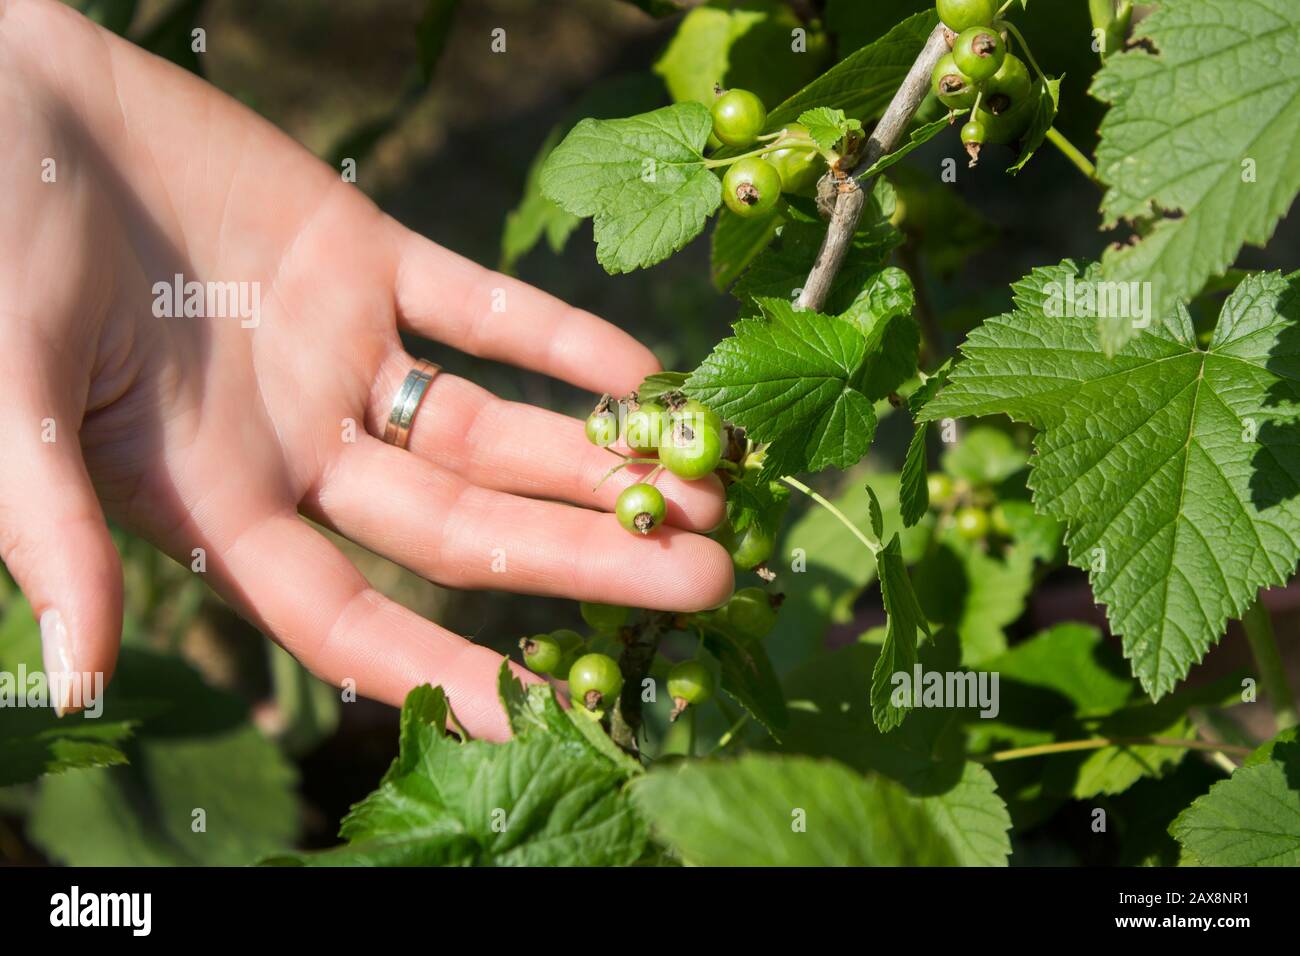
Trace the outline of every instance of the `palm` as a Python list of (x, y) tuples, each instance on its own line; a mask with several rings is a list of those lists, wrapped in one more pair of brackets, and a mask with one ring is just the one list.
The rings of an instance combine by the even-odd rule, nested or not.
[[(113, 88), (86, 84), (76, 116), (29, 110), (0, 96), (0, 110), (20, 110), (31, 135), (8, 157), (15, 170), (62, 156), (61, 180), (0, 211), (0, 253), (27, 284), (13, 298), (42, 321), (30, 343), (50, 392), (10, 404), (20, 417), (53, 405), (79, 439), (85, 468), (108, 514), (203, 574), (219, 592), (324, 678), (393, 703), (421, 681), (444, 683), (466, 729), (495, 737), (505, 732), (493, 695), (498, 658), (375, 594), (337, 549), (297, 516), (301, 512), (445, 585), (507, 589), (685, 611), (720, 604), (732, 587), (729, 557), (699, 534), (722, 520), (718, 483), (662, 481), (672, 525), (651, 540), (635, 540), (603, 513), (633, 476), (625, 472), (593, 492), (611, 457), (586, 443), (579, 421), (499, 400), (468, 382), (442, 373), (430, 387), (406, 452), (378, 441), (393, 394), (414, 361), (401, 347), (399, 327), (479, 355), (532, 367), (595, 391), (627, 392), (656, 367), (648, 352), (612, 326), (422, 240), (379, 212), (361, 193), (263, 121), (203, 83), (41, 3), (11, 11), (10, 42), (27, 14), (67, 20), (58, 53), (81, 70), (111, 55)], [(120, 581), (104, 548), (105, 534), (63, 487), (85, 473), (64, 445), (34, 487), (0, 489), (27, 496), (49, 532), (80, 539), (80, 563), (51, 574), (25, 569), (21, 546), (3, 553), (40, 612), (66, 577), (95, 582), (71, 606), (79, 670), (111, 670), (120, 616)], [(187, 281), (248, 283), (261, 293), (257, 327), (236, 317), (155, 317), (155, 284), (179, 274)], [(48, 223), (34, 245), (21, 224)]]

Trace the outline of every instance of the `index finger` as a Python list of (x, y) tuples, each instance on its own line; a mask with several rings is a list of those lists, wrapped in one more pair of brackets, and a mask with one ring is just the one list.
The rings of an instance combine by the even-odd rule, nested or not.
[(593, 392), (623, 395), (637, 388), (646, 376), (661, 369), (652, 352), (618, 327), (514, 278), (489, 270), (394, 223), (402, 234), (397, 242), (398, 260), (395, 283), (395, 297), (400, 328), (440, 341), (469, 354), (534, 370)]

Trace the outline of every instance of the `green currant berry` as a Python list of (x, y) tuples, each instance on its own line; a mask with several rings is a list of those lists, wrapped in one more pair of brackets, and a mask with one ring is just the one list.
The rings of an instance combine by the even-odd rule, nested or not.
[(971, 27), (990, 25), (994, 20), (998, 6), (996, 0), (937, 0), (936, 8), (940, 18), (947, 27), (955, 33), (959, 33)]
[(750, 524), (744, 531), (733, 537), (729, 550), (734, 564), (738, 570), (751, 570), (769, 560), (774, 552), (775, 540), (773, 534), (756, 524)]
[(580, 612), (583, 619), (592, 629), (602, 634), (616, 634), (627, 623), (630, 611), (627, 607), (596, 603), (580, 602)]
[(977, 119), (968, 122), (964, 124), (961, 130), (961, 141), (965, 144), (973, 144), (978, 145), (984, 143), (987, 135), (985, 124)]
[(974, 506), (967, 506), (959, 509), (954, 516), (955, 525), (958, 535), (967, 540), (973, 541), (981, 540), (989, 534), (990, 524), (988, 513), (982, 508)]
[(572, 700), (592, 711), (613, 705), (625, 683), (617, 662), (606, 654), (590, 653), (580, 657), (572, 663), (568, 677), (570, 695)]
[(953, 54), (947, 53), (940, 59), (932, 74), (932, 90), (942, 104), (951, 110), (970, 109), (974, 104), (977, 94), (975, 84), (957, 67)]
[(728, 632), (740, 639), (750, 641), (762, 640), (776, 624), (776, 614), (769, 596), (762, 588), (752, 587), (737, 591), (719, 613), (719, 621)]
[(1001, 116), (1013, 111), (1029, 98), (1033, 90), (1033, 83), (1028, 69), (1022, 60), (1013, 54), (1006, 54), (1000, 69), (985, 83), (982, 107), (995, 115)]
[(601, 412), (594, 412), (586, 419), (585, 430), (587, 438), (591, 443), (601, 447), (605, 447), (615, 443), (618, 439), (619, 435), (618, 416), (612, 412), (605, 411)]
[(615, 512), (619, 522), (628, 531), (644, 535), (648, 535), (664, 521), (666, 514), (666, 502), (661, 492), (655, 486), (644, 483), (637, 483), (628, 487), (621, 492), (616, 501)]
[(721, 432), (723, 428), (723, 421), (720, 415), (697, 400), (691, 398), (670, 413), (670, 425), (674, 426), (683, 420), (693, 428), (704, 426), (709, 427)]
[(535, 673), (550, 674), (558, 669), (564, 656), (564, 651), (550, 634), (540, 634), (532, 637), (522, 638), (519, 643), (525, 665)]
[(743, 89), (732, 89), (717, 97), (712, 107), (713, 131), (719, 140), (727, 146), (743, 148), (754, 143), (766, 124), (767, 113), (763, 103), (754, 93)]
[(982, 83), (992, 78), (1002, 66), (1006, 55), (1006, 48), (1001, 36), (993, 29), (981, 26), (969, 28), (959, 36), (954, 44), (952, 54), (957, 67), (976, 84)]
[(806, 128), (802, 124), (792, 123), (785, 128), (785, 133), (777, 144), (797, 144), (777, 149), (763, 157), (776, 168), (781, 178), (782, 192), (810, 196), (814, 193), (817, 182), (826, 171), (826, 161), (816, 149), (803, 148), (803, 144), (811, 144), (811, 138)]
[(941, 473), (932, 473), (927, 476), (927, 487), (929, 499), (932, 506), (943, 507), (951, 500), (955, 491), (954, 483), (948, 475)]
[(986, 142), (996, 144), (1006, 144), (1013, 143), (1020, 139), (1031, 122), (1038, 98), (1032, 94), (1001, 114), (994, 114), (981, 107), (973, 118), (985, 126)]
[(750, 157), (736, 161), (729, 167), (723, 179), (723, 198), (728, 208), (738, 215), (747, 218), (758, 218), (771, 214), (780, 198), (782, 183), (780, 174), (774, 166), (761, 157)]
[(702, 478), (717, 468), (723, 453), (721, 432), (706, 416), (692, 415), (675, 419), (670, 431), (664, 438), (659, 449), (659, 458), (664, 467), (677, 476), (689, 480)]
[(674, 702), (681, 701), (688, 705), (700, 704), (709, 699), (714, 693), (715, 681), (712, 671), (699, 660), (687, 660), (675, 664), (669, 672), (667, 685), (669, 694)]
[(1013, 532), (1005, 510), (1000, 503), (993, 507), (990, 513), (990, 520), (992, 528), (997, 534), (1003, 537), (1011, 537)]
[(634, 452), (651, 452), (658, 448), (667, 422), (668, 411), (657, 402), (648, 401), (641, 403), (633, 410), (628, 412), (625, 422), (624, 437), (629, 448)]

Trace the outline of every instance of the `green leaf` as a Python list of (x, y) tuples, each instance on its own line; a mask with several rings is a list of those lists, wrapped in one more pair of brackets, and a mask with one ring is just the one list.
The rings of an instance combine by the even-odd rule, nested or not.
[(937, 23), (937, 14), (931, 9), (908, 18), (895, 26), (886, 35), (856, 51), (768, 113), (768, 130), (775, 130), (795, 120), (804, 112), (819, 107), (829, 107), (842, 110), (848, 117), (864, 121), (877, 117), (882, 113), (898, 89)]
[(744, 218), (724, 208), (718, 215), (711, 239), (711, 278), (716, 289), (723, 291), (739, 278), (759, 254), (768, 247), (786, 222), (785, 218), (778, 214), (755, 218)]
[[(1109, 250), (1102, 258), (1103, 278), (1114, 282), (1151, 282), (1154, 315), (1163, 317), (1233, 263), (1244, 243), (1265, 244), (1300, 187), (1296, 144), (1300, 139), (1300, 61), (1294, 54), (1300, 42), (1300, 7), (1290, 0), (1164, 0), (1156, 11), (1136, 24), (1134, 38), (1148, 41), (1157, 52), (1134, 49), (1109, 57), (1094, 81), (1091, 93), (1112, 106), (1101, 126), (1097, 158), (1099, 178), (1108, 185), (1102, 208), (1107, 221), (1151, 219), (1154, 223), (1137, 243)], [(1124, 322), (1108, 322), (1107, 349), (1114, 351), (1134, 335)]]
[[(1066, 523), (1070, 562), (1089, 571), (1095, 597), (1108, 605), (1108, 619), (1145, 690), (1156, 698), (1170, 690), (1221, 636), (1228, 620), (1240, 616), (1262, 587), (1286, 582), (1300, 557), (1300, 457), (1294, 437), (1300, 424), (1300, 346), (1295, 331), (1300, 312), (1296, 281), (1273, 274), (1247, 277), (1225, 303), (1207, 352), (1197, 349), (1186, 312), (1152, 325), (1111, 360), (1104, 355), (1096, 322), (1085, 314), (1059, 317), (1060, 293), (1078, 270), (1069, 263), (1036, 271), (1015, 287), (1015, 312), (989, 320), (971, 334), (948, 387), (924, 409), (925, 418), (1002, 413), (1040, 428), (1030, 480), (1038, 510)], [(1222, 541), (1253, 541), (1249, 547), (1225, 548)], [(1095, 267), (1083, 277), (1086, 284), (1099, 278)]]
[(1216, 784), (1182, 813), (1170, 827), (1170, 832), (1194, 863), (1209, 866), (1300, 866), (1300, 744), (1289, 742), (1274, 745), (1269, 760), (1238, 768), (1229, 779)]
[(55, 716), (41, 659), (39, 628), (26, 601), (9, 600), (0, 617), (0, 711), (5, 715), (0, 724), (0, 787), (32, 781), (44, 774), (58, 773), (77, 768), (109, 766), (128, 762), (121, 745), (130, 737), (135, 723), (128, 720), (108, 720), (76, 712), (60, 719)]
[(707, 866), (836, 866), (955, 865), (960, 857), (935, 819), (935, 813), (897, 784), (883, 778), (863, 778), (836, 762), (797, 757), (750, 755), (731, 761), (694, 761), (651, 772), (632, 785), (633, 800), (651, 822), (657, 833), (689, 863)]
[(758, 526), (774, 536), (779, 530), (790, 499), (790, 488), (780, 482), (760, 480), (751, 473), (728, 486), (726, 493), (727, 499), (727, 523), (734, 532), (740, 533), (752, 526)]
[(843, 110), (822, 106), (803, 112), (796, 121), (807, 127), (810, 138), (825, 152), (831, 151), (850, 133), (861, 132), (863, 127), (860, 120), (847, 118)]
[(721, 688), (743, 706), (777, 741), (788, 722), (788, 715), (784, 695), (774, 670), (761, 644), (754, 641), (742, 640), (720, 631), (711, 630), (704, 633), (705, 648), (718, 660), (721, 671)]
[(944, 835), (953, 849), (961, 866), (1006, 866), (1012, 850), (1008, 833), (1012, 825), (1006, 804), (998, 794), (996, 783), (988, 770), (977, 763), (966, 761), (958, 784), (943, 793), (923, 798), (920, 803), (938, 831)]
[[(878, 182), (863, 216), (864, 227), (857, 233), (833, 282), (823, 308), (829, 315), (866, 310), (872, 305), (888, 301), (887, 292), (902, 295), (896, 278), (890, 277), (888, 287), (875, 290), (876, 301), (858, 302), (861, 297), (869, 295), (891, 251), (901, 243), (903, 237), (887, 220), (896, 199), (888, 183)], [(742, 302), (742, 316), (758, 314), (756, 299), (767, 297), (794, 300), (798, 295), (819, 253), (826, 231), (825, 223), (794, 221), (782, 225), (778, 242), (762, 251), (733, 288), (733, 295)]]
[(378, 789), (353, 808), (340, 829), (348, 844), (320, 853), (278, 858), (268, 862), (308, 865), (587, 865), (594, 866), (629, 865), (639, 857), (646, 841), (645, 826), (620, 790), (628, 770), (594, 750), (572, 720), (565, 719), (548, 688), (541, 694), (524, 690), (503, 671), (501, 689), (521, 733), (505, 745), (476, 741), (459, 743), (446, 735), (447, 707), (443, 691), (426, 685), (411, 692), (403, 709), (400, 754)]
[(517, 207), (507, 214), (501, 242), (501, 271), (512, 273), (521, 257), (528, 252), (545, 236), (553, 252), (561, 251), (570, 235), (582, 220), (542, 195), (540, 184), (540, 175), (544, 162), (560, 139), (561, 131), (559, 126), (551, 131), (530, 166), (526, 178), (523, 197)]
[(740, 319), (734, 327), (735, 335), (722, 341), (689, 378), (685, 391), (734, 423), (743, 426), (754, 441), (769, 442), (763, 477), (853, 465), (865, 455), (875, 431), (876, 419), (871, 400), (862, 392), (859, 378), (866, 356), (866, 343), (854, 324), (809, 311), (796, 311), (789, 302), (779, 299), (760, 299), (765, 319)]
[(945, 384), (951, 368), (950, 358), (917, 388), (909, 398), (909, 408), (914, 421), (914, 429), (900, 476), (900, 488), (899, 492), (901, 515), (905, 527), (911, 527), (917, 524), (929, 509), (928, 480), (928, 470), (926, 454), (926, 433), (929, 423), (919, 419), (919, 411)]
[(1016, 162), (1006, 170), (1010, 173), (1017, 174), (1030, 160), (1046, 139), (1048, 132), (1054, 124), (1059, 106), (1061, 78), (1039, 78), (1037, 85), (1038, 96), (1028, 128), (1021, 140), (1021, 149)]
[(681, 391), (688, 377), (688, 373), (666, 371), (652, 374), (646, 377), (638, 388), (637, 393), (640, 401), (644, 402), (658, 400), (669, 393)]
[(713, 124), (708, 108), (694, 102), (678, 104), (629, 118), (613, 120), (583, 119), (548, 156), (541, 171), (542, 194), (576, 216), (593, 217), (598, 260), (612, 275), (651, 265), (671, 255), (701, 232), (707, 219), (721, 203), (721, 180), (704, 164), (703, 151)]
[(847, 54), (879, 38), (906, 16), (934, 8), (933, 0), (875, 0), (865, 3), (860, 0), (827, 0), (825, 7), (825, 17), (828, 29), (836, 36), (841, 54)]
[(920, 343), (920, 330), (912, 315), (915, 302), (915, 292), (907, 273), (895, 267), (888, 267), (873, 275), (851, 305), (839, 318), (856, 323), (863, 331), (867, 345), (867, 359), (862, 375), (865, 394), (874, 401), (890, 396), (916, 375)]
[(882, 506), (873, 488), (869, 484), (865, 487), (869, 500), (869, 510), (872, 531), (877, 540), (881, 540), (884, 535), (884, 518)]
[[(884, 607), (888, 617), (888, 631), (872, 676), (871, 693), (873, 719), (881, 732), (888, 732), (900, 725), (912, 706), (911, 700), (898, 701), (894, 679), (895, 674), (906, 674), (910, 682), (917, 659), (917, 642), (921, 634), (929, 634), (928, 624), (909, 580), (901, 548), (899, 536), (895, 535), (876, 557)], [(913, 688), (913, 693), (919, 693), (919, 688)]]
[(891, 153), (882, 157), (864, 172), (859, 174), (859, 179), (866, 180), (893, 166), (915, 150), (952, 125), (952, 116), (960, 116), (966, 114), (969, 110), (961, 109), (928, 124), (924, 124), (911, 130), (908, 141)]
[[(767, 104), (777, 103), (819, 74), (826, 61), (825, 37), (797, 19), (786, 4), (777, 0), (745, 0), (724, 10), (716, 6), (699, 6), (684, 17), (665, 51), (653, 68), (661, 76), (675, 101), (696, 101), (712, 106), (715, 86), (749, 89)], [(792, 46), (792, 30), (798, 26), (806, 31), (806, 48), (801, 52)]]
[[(524, 684), (514, 676), (508, 661), (503, 661), (498, 676), (498, 695), (510, 722), (512, 732), (518, 740), (536, 734), (552, 735), (562, 742), (577, 745), (575, 752), (584, 754), (589, 751), (610, 761), (628, 776), (639, 774), (645, 769), (614, 743), (599, 724), (575, 709), (566, 710), (560, 706), (551, 687), (545, 684)], [(425, 712), (423, 723), (433, 723), (440, 719), (434, 710)]]
[(50, 858), (75, 866), (180, 865), (242, 866), (293, 844), (298, 834), (300, 817), (296, 773), (279, 749), (249, 722), (245, 704), (233, 695), (210, 687), (183, 660), (125, 646), (104, 704), (104, 721), (131, 721), (138, 725), (135, 736), (122, 747), (131, 765), (73, 771), (41, 779), (29, 823), (29, 836)]

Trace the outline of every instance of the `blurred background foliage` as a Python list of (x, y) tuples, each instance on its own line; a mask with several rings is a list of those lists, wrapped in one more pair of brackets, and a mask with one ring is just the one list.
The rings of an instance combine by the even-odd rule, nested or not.
[[(610, 278), (596, 263), (589, 231), (535, 193), (539, 158), (582, 116), (630, 115), (681, 98), (705, 98), (716, 81), (757, 89), (770, 105), (932, 0), (764, 0), (707, 4), (682, 31), (678, 0), (106, 0), (66, 0), (105, 26), (199, 74), (258, 112), (327, 162), (356, 159), (358, 185), (393, 217), (467, 257), (507, 271), (621, 325), (652, 347), (667, 368), (691, 369), (728, 330), (738, 304), (713, 286), (708, 236), (653, 269)], [(22, 718), (47, 722), (39, 754), (21, 754), (0, 725), (0, 775), (22, 757), (82, 767), (0, 790), (0, 861), (98, 864), (245, 863), (288, 845), (329, 846), (345, 808), (371, 790), (396, 750), (396, 711), (366, 701), (346, 704), (228, 610), (193, 576), (136, 539), (118, 535), (126, 573), (125, 647), (103, 722), (56, 725), (47, 713)], [(961, 152), (956, 136), (941, 136), (891, 171), (907, 241), (897, 256), (918, 286), (918, 314), (934, 357), (948, 354), (971, 326), (1009, 304), (1008, 284), (1035, 266), (1100, 254), (1099, 192), (1049, 147), (1014, 179), (994, 160), (941, 184), (940, 162)], [(799, 548), (809, 561), (805, 575), (781, 575), (788, 602), (768, 646), (776, 666), (824, 697), (870, 648), (853, 640), (882, 620), (869, 566), (842, 527), (820, 511), (794, 516), (785, 535), (785, 561)], [(954, 578), (929, 561), (934, 618), (947, 626), (977, 623), (990, 658), (1006, 652), (1007, 641), (1066, 618), (1100, 621), (1079, 575), (1057, 568), (1042, 601), (1029, 595), (1030, 570), (1007, 582)], [(425, 616), (506, 652), (522, 634), (581, 624), (573, 602), (446, 591), (354, 546), (339, 542), (377, 588)], [(1095, 65), (1086, 0), (1033, 4), (1017, 19), (1046, 69), (1064, 77), (1059, 128), (1086, 153), (1092, 150), (1102, 109), (1086, 93)], [(503, 396), (584, 415), (592, 398), (551, 380), (411, 341), (410, 347)], [(868, 474), (892, 524), (897, 524), (897, 477), (909, 434), (906, 422), (885, 420), (868, 461), (842, 483), (858, 490), (841, 504), (857, 521), (867, 520), (860, 478)], [(22, 598), (0, 572), (0, 669), (39, 668), (39, 635)], [(989, 436), (979, 461), (944, 464), (955, 475), (1011, 455), (1010, 474), (1024, 467), (1028, 435), (1009, 428)], [(1247, 250), (1249, 267), (1293, 267), (1297, 223), (1287, 220), (1267, 253)], [(1013, 858), (1023, 862), (1080, 862), (1092, 851), (1049, 840)], [(1202, 791), (1201, 765), (1185, 763), (1175, 777), (1138, 785)], [(922, 525), (903, 537), (914, 562), (930, 532)], [(807, 29), (807, 52), (791, 54), (790, 30)], [(206, 51), (192, 50), (194, 28), (203, 28)], [(828, 640), (840, 655), (812, 660)], [(505, 52), (490, 47), (496, 29), (504, 30)], [(917, 587), (927, 601), (927, 571), (920, 568)]]

